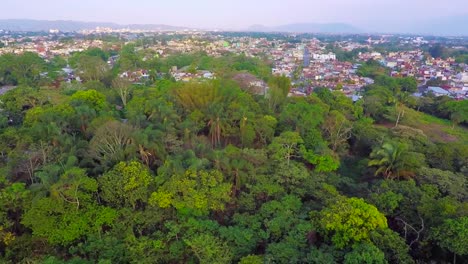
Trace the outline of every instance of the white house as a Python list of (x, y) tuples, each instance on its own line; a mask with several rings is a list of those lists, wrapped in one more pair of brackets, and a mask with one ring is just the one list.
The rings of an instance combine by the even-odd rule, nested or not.
[(312, 59), (314, 60), (323, 61), (336, 60), (336, 56), (335, 54), (330, 52), (331, 53), (325, 54), (318, 54), (316, 53), (312, 54)]

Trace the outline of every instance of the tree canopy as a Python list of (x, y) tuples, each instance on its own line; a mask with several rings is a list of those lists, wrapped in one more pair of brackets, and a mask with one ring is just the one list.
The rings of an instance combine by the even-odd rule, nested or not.
[[(204, 52), (169, 54), (145, 48), (145, 41), (73, 53), (66, 60), (79, 78), (68, 82), (44, 72), (57, 70), (64, 66), (64, 57), (46, 61), (34, 54), (0, 55), (0, 85), (12, 86), (0, 99), (0, 262), (11, 263), (433, 263), (467, 262), (467, 181), (468, 163), (466, 102), (443, 97), (418, 99), (411, 97), (418, 87), (415, 78), (391, 78), (378, 62), (368, 61), (358, 71), (360, 75), (372, 77), (375, 82), (362, 90), (362, 99), (356, 102), (341, 92), (316, 87), (312, 94), (300, 97), (290, 96), (292, 80), (284, 76), (273, 76), (268, 59), (226, 53), (213, 58)], [(252, 94), (240, 88), (234, 77), (240, 73), (250, 73), (269, 87), (267, 94)], [(173, 66), (189, 68), (193, 72), (209, 69), (217, 78), (177, 82), (170, 76)], [(146, 82), (134, 80), (123, 75), (144, 70)], [(352, 60), (355, 55), (343, 52), (342, 56)]]

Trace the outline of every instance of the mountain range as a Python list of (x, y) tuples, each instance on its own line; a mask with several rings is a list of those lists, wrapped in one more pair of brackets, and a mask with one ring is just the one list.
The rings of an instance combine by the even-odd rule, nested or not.
[[(353, 34), (362, 33), (396, 33), (419, 34), (449, 36), (468, 36), (468, 15), (455, 16), (438, 18), (429, 18), (419, 21), (405, 22), (396, 20), (389, 23), (387, 22), (378, 21), (357, 27), (353, 25), (345, 23), (299, 23), (274, 26), (254, 25), (242, 30), (234, 30), (238, 31), (265, 32), (315, 33), (332, 33), (336, 34), (343, 33), (349, 33)], [(157, 24), (132, 24), (124, 25), (115, 23), (103, 22), (87, 22), (64, 20), (51, 21), (47, 20), (17, 19), (0, 19), (0, 29), (15, 31), (47, 31), (51, 29), (57, 29), (64, 32), (70, 32), (96, 28), (97, 27), (106, 27), (114, 29), (122, 29), (126, 28), (131, 29), (166, 31), (170, 31), (190, 29), (195, 28)], [(221, 31), (227, 29), (217, 29)]]
[(249, 31), (266, 32), (286, 32), (309, 33), (383, 33), (406, 34), (417, 34), (443, 36), (468, 36), (468, 13), (467, 15), (463, 15), (444, 17), (433, 17), (406, 22), (401, 20), (387, 21), (377, 21), (369, 22), (365, 25), (356, 26), (344, 23), (308, 23), (290, 24), (272, 27), (269, 27), (261, 25), (254, 25), (247, 29)]
[(97, 27), (103, 27), (115, 29), (120, 29), (127, 28), (132, 29), (168, 31), (177, 30), (181, 30), (188, 29), (185, 27), (181, 27), (159, 24), (137, 24), (121, 25), (116, 23), (104, 22), (87, 22), (63, 20), (57, 20), (53, 21), (45, 20), (16, 19), (5, 19), (0, 21), (0, 29), (14, 31), (47, 31), (51, 29), (57, 29), (64, 32), (71, 32), (90, 29), (94, 29)]

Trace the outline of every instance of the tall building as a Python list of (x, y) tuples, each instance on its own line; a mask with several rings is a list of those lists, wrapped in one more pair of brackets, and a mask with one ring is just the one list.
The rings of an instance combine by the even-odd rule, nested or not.
[(305, 67), (309, 67), (310, 65), (310, 53), (307, 47), (305, 48), (304, 49), (304, 53), (303, 62), (304, 60), (303, 66)]

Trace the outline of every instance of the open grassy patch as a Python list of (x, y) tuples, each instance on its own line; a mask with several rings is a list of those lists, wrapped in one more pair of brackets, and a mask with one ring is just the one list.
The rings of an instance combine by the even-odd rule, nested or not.
[[(464, 144), (468, 144), (468, 129), (464, 127), (460, 126), (454, 126), (450, 120), (446, 120), (421, 112), (403, 106), (400, 110), (404, 110), (404, 114), (400, 121), (400, 124), (409, 127), (421, 130), (427, 136), (433, 141), (440, 142), (453, 142), (458, 141)], [(386, 127), (390, 127), (387, 123)], [(393, 122), (392, 127), (395, 126)]]

